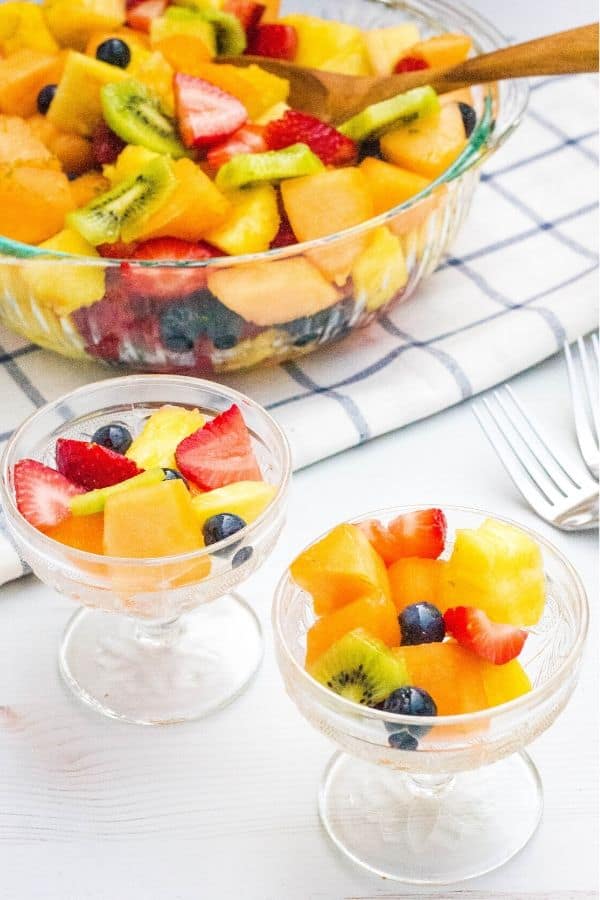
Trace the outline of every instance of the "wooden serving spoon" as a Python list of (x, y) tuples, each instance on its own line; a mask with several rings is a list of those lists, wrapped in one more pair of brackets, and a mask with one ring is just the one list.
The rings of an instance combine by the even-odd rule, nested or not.
[(388, 99), (413, 88), (430, 84), (439, 94), (474, 85), (512, 78), (548, 75), (569, 74), (598, 71), (599, 58), (598, 45), (598, 22), (589, 25), (561, 32), (471, 58), (458, 65), (440, 69), (428, 69), (382, 77), (352, 76), (303, 67), (285, 61), (247, 55), (232, 57), (221, 57), (216, 61), (243, 66), (257, 64), (268, 71), (290, 81), (290, 104), (293, 108), (310, 113), (328, 122), (337, 123), (343, 122), (373, 103)]

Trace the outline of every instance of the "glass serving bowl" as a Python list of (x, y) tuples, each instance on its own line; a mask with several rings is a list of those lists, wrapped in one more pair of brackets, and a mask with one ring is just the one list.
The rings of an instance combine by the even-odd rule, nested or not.
[[(90, 358), (145, 371), (209, 375), (298, 357), (341, 337), (386, 311), (391, 305), (406, 301), (425, 277), (436, 269), (467, 215), (483, 163), (517, 127), (525, 108), (529, 92), (523, 80), (473, 90), (478, 122), (461, 157), (420, 194), (392, 210), (354, 228), (320, 240), (253, 255), (167, 265), (148, 262), (126, 263), (126, 270), (119, 261), (59, 254), (0, 238), (0, 317), (8, 326), (38, 344), (74, 358)], [(501, 35), (491, 24), (467, 7), (438, 0), (303, 0), (302, 11), (368, 28), (388, 26), (414, 20), (424, 37), (444, 31), (463, 32), (472, 36), (476, 53), (491, 51), (504, 43)], [(130, 286), (140, 273), (149, 289), (138, 292)], [(151, 279), (161, 283), (160, 300), (152, 300)], [(285, 13), (298, 7), (296, 0), (284, 0)], [(164, 285), (172, 283), (173, 295), (165, 301)], [(172, 328), (173, 310), (180, 308), (177, 327)], [(169, 307), (171, 323), (165, 324), (165, 308)]]
[[(261, 628), (254, 611), (233, 589), (267, 559), (283, 527), (291, 467), (288, 444), (280, 428), (259, 405), (235, 391), (196, 379), (179, 376), (141, 375), (107, 380), (80, 388), (43, 407), (21, 425), (5, 449), (1, 465), (0, 494), (9, 528), (23, 557), (44, 583), (84, 605), (68, 623), (59, 655), (60, 670), (67, 684), (80, 699), (104, 715), (142, 724), (165, 724), (198, 718), (232, 701), (246, 686), (260, 665), (263, 651)], [(153, 559), (131, 559), (103, 556), (77, 550), (49, 538), (27, 522), (16, 507), (12, 474), (16, 461), (29, 456), (53, 467), (56, 438), (91, 436), (99, 426), (115, 421), (124, 422), (134, 434), (140, 431), (145, 419), (164, 403), (199, 409), (210, 418), (237, 403), (250, 431), (254, 451), (266, 481), (279, 487), (275, 498), (258, 519), (227, 540), (194, 553)]]
[[(325, 734), (340, 748), (326, 768), (319, 792), (319, 811), (327, 833), (341, 851), (359, 865), (383, 877), (411, 883), (445, 884), (481, 875), (505, 863), (527, 843), (539, 824), (542, 811), (542, 784), (534, 764), (523, 748), (549, 727), (564, 708), (575, 687), (588, 623), (588, 607), (584, 588), (569, 562), (544, 537), (522, 528), (541, 546), (547, 581), (547, 604), (541, 621), (531, 630), (520, 658), (533, 684), (532, 692), (500, 706), (472, 714), (418, 718), (419, 724), (433, 726), (414, 751), (390, 748), (385, 722), (415, 726), (415, 717), (395, 715), (349, 702), (314, 680), (304, 669), (307, 629), (315, 622), (311, 599), (286, 573), (278, 586), (273, 609), (274, 637), (278, 662), (288, 694), (311, 725)], [(450, 536), (459, 528), (475, 528), (492, 514), (477, 510), (448, 507), (446, 511)], [(354, 521), (376, 518), (386, 522), (417, 507), (402, 507), (367, 514)]]

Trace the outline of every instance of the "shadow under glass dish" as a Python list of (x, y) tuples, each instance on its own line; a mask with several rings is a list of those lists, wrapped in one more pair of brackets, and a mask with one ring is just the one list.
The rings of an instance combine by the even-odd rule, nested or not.
[[(543, 803), (542, 787), (538, 771), (524, 748), (554, 722), (568, 701), (576, 684), (588, 622), (588, 606), (584, 588), (569, 562), (544, 538), (517, 525), (541, 546), (547, 583), (547, 601), (542, 619), (530, 632), (520, 659), (531, 680), (533, 691), (507, 704), (467, 715), (419, 718), (419, 723), (433, 727), (415, 751), (390, 748), (385, 722), (397, 724), (399, 730), (414, 723), (414, 718), (387, 713), (349, 702), (314, 680), (305, 670), (306, 633), (315, 620), (311, 598), (286, 574), (278, 586), (272, 611), (276, 655), (287, 692), (307, 721), (339, 746), (324, 774), (319, 791), (319, 813), (328, 835), (342, 853), (367, 870), (385, 878), (415, 884), (445, 884), (479, 876), (504, 864), (526, 845), (540, 822)], [(482, 511), (446, 506), (449, 536), (459, 528), (475, 528), (493, 514)], [(403, 507), (372, 512), (355, 521), (376, 518), (386, 522), (417, 507)]]
[[(289, 448), (281, 429), (259, 405), (232, 390), (188, 377), (149, 375), (107, 380), (83, 387), (39, 410), (22, 425), (8, 444), (3, 457), (0, 490), (8, 524), (22, 556), (42, 581), (83, 605), (68, 624), (59, 654), (60, 673), (76, 695), (91, 707), (108, 716), (142, 724), (166, 724), (199, 718), (229, 703), (242, 692), (258, 669), (263, 653), (262, 629), (252, 608), (234, 591), (238, 584), (247, 579), (268, 557), (283, 527), (290, 470)], [(194, 553), (158, 559), (125, 559), (81, 552), (44, 536), (20, 515), (15, 505), (12, 472), (16, 461), (27, 456), (54, 467), (54, 449), (57, 437), (80, 438), (115, 420), (125, 423), (135, 435), (152, 412), (166, 403), (197, 409), (212, 417), (237, 403), (250, 431), (253, 447), (265, 480), (279, 487), (276, 497), (258, 519), (226, 541)]]

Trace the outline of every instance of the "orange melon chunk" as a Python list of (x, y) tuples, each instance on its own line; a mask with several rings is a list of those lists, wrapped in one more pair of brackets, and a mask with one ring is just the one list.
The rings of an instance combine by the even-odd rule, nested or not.
[(385, 565), (360, 529), (350, 524), (342, 524), (333, 529), (329, 534), (306, 550), (291, 565), (291, 575), (298, 585), (312, 595), (316, 615), (326, 615), (362, 597), (376, 595), (390, 596), (389, 582)]
[(400, 630), (395, 606), (387, 597), (375, 595), (357, 600), (319, 619), (307, 632), (307, 646), (306, 667), (310, 666), (335, 642), (349, 632), (357, 628), (363, 628), (390, 647), (397, 646), (400, 642)]
[(399, 560), (388, 569), (392, 599), (396, 606), (398, 612), (402, 612), (406, 606), (420, 602), (429, 602), (436, 606), (441, 602), (442, 577), (446, 563), (442, 560), (427, 559), (414, 557), (407, 557)]
[(37, 95), (43, 86), (59, 81), (64, 65), (64, 54), (52, 55), (24, 47), (5, 59), (0, 59), (0, 112), (27, 117), (37, 112)]
[(472, 46), (472, 39), (466, 35), (455, 33), (447, 33), (432, 37), (412, 45), (401, 55), (425, 59), (430, 68), (441, 68), (456, 65), (465, 60), (468, 56)]
[(37, 137), (60, 162), (65, 172), (71, 175), (79, 175), (95, 167), (95, 161), (90, 141), (79, 135), (69, 132), (65, 132), (59, 129), (43, 115), (38, 114), (31, 117), (28, 121), (28, 125)]
[(374, 213), (378, 215), (403, 203), (426, 188), (431, 181), (415, 173), (383, 161), (373, 157), (366, 157), (359, 167), (365, 177), (374, 207)]
[(462, 152), (467, 143), (462, 117), (457, 104), (442, 105), (439, 112), (387, 133), (380, 141), (381, 151), (386, 160), (431, 180), (436, 178), (446, 171)]
[(15, 165), (25, 165), (36, 168), (43, 168), (60, 169), (60, 164), (34, 130), (29, 123), (17, 116), (0, 115), (0, 164)]
[(60, 171), (22, 166), (12, 168), (0, 166), (0, 233), (15, 240), (33, 244), (37, 244), (56, 234), (63, 228), (65, 217), (74, 207), (73, 199), (66, 176)]
[(103, 551), (104, 513), (97, 513), (92, 515), (79, 517), (71, 516), (52, 528), (44, 529), (47, 536), (59, 542), (79, 550), (100, 555)]
[(395, 651), (403, 658), (406, 664), (411, 685), (422, 688), (430, 694), (436, 703), (439, 715), (456, 715), (484, 710), (488, 705), (481, 662), (474, 654), (453, 642), (423, 644), (414, 646), (404, 646)]

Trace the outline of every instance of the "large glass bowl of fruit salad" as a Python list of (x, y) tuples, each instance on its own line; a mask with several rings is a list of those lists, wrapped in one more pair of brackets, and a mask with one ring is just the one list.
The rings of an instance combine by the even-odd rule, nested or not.
[(290, 469), (289, 447), (281, 430), (260, 406), (236, 392), (186, 376), (140, 375), (97, 382), (66, 395), (36, 412), (13, 434), (2, 460), (0, 492), (8, 526), (23, 557), (43, 582), (83, 605), (67, 626), (59, 657), (61, 674), (77, 696), (93, 708), (111, 717), (144, 724), (163, 724), (198, 718), (231, 701), (248, 685), (262, 658), (261, 627), (252, 607), (233, 590), (267, 558), (283, 526)]
[(42, 3), (0, 3), (0, 298), (0, 318), (13, 329), (41, 345), (70, 356), (160, 373), (209, 374), (289, 359), (337, 339), (408, 298), (439, 263), (468, 212), (482, 163), (517, 126), (527, 101), (526, 83), (515, 81), (437, 96), (430, 87), (416, 88), (333, 125), (291, 106), (289, 81), (255, 64), (240, 69), (218, 57), (248, 53), (355, 76), (444, 67), (503, 44), (501, 35), (475, 11), (440, 0), (284, 0), (282, 9), (276, 0), (141, 0), (47, 0)]
[(483, 874), (506, 862), (525, 845), (539, 824), (542, 810), (542, 785), (534, 764), (523, 748), (549, 727), (563, 710), (576, 684), (589, 615), (584, 587), (568, 561), (546, 539), (508, 521), (477, 510), (459, 508), (433, 509), (411, 507), (385, 510), (338, 526), (299, 555), (278, 587), (273, 612), (276, 651), (286, 690), (306, 720), (340, 747), (328, 765), (320, 787), (319, 806), (324, 827), (338, 848), (356, 863), (384, 877), (412, 883), (450, 883)]

